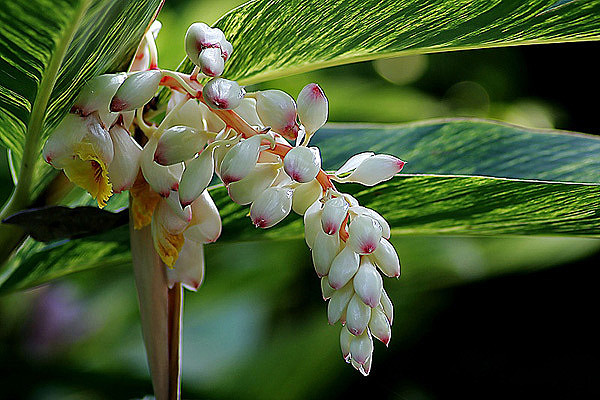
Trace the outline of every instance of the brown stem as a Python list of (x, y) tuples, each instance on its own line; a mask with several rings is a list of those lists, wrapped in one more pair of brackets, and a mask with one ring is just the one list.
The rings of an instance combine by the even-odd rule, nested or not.
[(168, 331), (169, 353), (169, 387), (168, 400), (179, 400), (181, 395), (180, 391), (181, 383), (181, 338), (182, 324), (183, 292), (181, 283), (176, 283), (173, 288), (169, 289), (168, 294)]

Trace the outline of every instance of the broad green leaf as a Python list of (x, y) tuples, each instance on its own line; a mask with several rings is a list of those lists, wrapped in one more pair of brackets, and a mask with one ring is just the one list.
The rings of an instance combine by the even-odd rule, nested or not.
[[(392, 56), (480, 48), (592, 40), (600, 39), (600, 3), (595, 1), (559, 2), (548, 0), (511, 1), (465, 0), (423, 0), (409, 1), (387, 0), (301, 0), (286, 1), (255, 0), (234, 9), (219, 20), (216, 25), (223, 30), (233, 45), (234, 51), (223, 75), (246, 85), (283, 76), (336, 65)], [(192, 70), (189, 61), (183, 66), (183, 70)]]

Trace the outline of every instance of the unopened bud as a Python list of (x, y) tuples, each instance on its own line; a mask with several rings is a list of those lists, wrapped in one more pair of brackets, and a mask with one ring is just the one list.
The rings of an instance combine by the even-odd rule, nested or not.
[(329, 324), (333, 325), (334, 324), (341, 319), (347, 308), (348, 304), (353, 296), (354, 295), (354, 291), (351, 283), (350, 283), (340, 289), (336, 290), (332, 295), (329, 301), (327, 310), (328, 320)]
[(390, 324), (390, 326), (393, 322), (393, 305), (386, 291), (383, 288), (380, 303), (385, 314)]
[(210, 194), (206, 190), (190, 205), (192, 213), (192, 218), (188, 227), (185, 232), (185, 237), (200, 243), (211, 243), (216, 241), (220, 236), (222, 228), (222, 224), (218, 210)]
[(193, 158), (198, 152), (202, 150), (208, 139), (204, 132), (200, 132), (197, 130), (188, 126), (177, 125), (167, 129), (161, 136), (158, 142), (156, 151), (153, 160), (162, 165), (170, 165), (182, 162)]
[(353, 279), (354, 290), (363, 302), (371, 308), (375, 307), (379, 304), (383, 287), (383, 280), (373, 264), (369, 261), (367, 257), (363, 257), (361, 261), (359, 269)]
[(401, 171), (405, 163), (405, 162), (391, 155), (380, 154), (367, 158), (360, 163), (353, 172), (342, 180), (345, 182), (353, 182), (362, 184), (366, 186), (373, 186), (390, 179), (396, 174)]
[(218, 50), (218, 56), (222, 57), (220, 48), (225, 47), (223, 56), (226, 60), (228, 58), (232, 50), (231, 44), (225, 40), (223, 32), (217, 28), (211, 28), (206, 23), (193, 23), (186, 32), (185, 43), (186, 54), (194, 64), (202, 68), (204, 66), (200, 56), (201, 52), (206, 49), (213, 49)]
[(113, 188), (113, 192), (118, 193), (131, 188), (138, 174), (140, 166), (140, 160), (142, 149), (136, 141), (132, 138), (127, 130), (122, 126), (118, 124), (110, 128), (109, 132), (114, 148), (114, 155), (113, 160), (108, 167), (109, 178)]
[(219, 76), (223, 73), (224, 69), (224, 60), (222, 57), (221, 50), (217, 48), (209, 48), (202, 50), (199, 56), (199, 62), (202, 73), (210, 77), (215, 77)]
[(379, 307), (374, 307), (371, 312), (371, 318), (369, 324), (369, 329), (371, 334), (387, 346), (391, 339), (391, 327), (387, 318), (383, 310)]
[(291, 140), (296, 139), (299, 128), (296, 119), (297, 114), (296, 109), (296, 105), (292, 97), (280, 90), (266, 90), (255, 93), (254, 96), (257, 102), (257, 112), (261, 120), (265, 126), (270, 126), (272, 130)]
[(340, 245), (339, 236), (337, 235), (328, 235), (322, 231), (319, 231), (316, 236), (312, 250), (312, 257), (315, 270), (318, 276), (320, 277), (328, 275), (331, 265), (335, 257), (338, 253)]
[(335, 291), (330, 285), (327, 276), (325, 276), (321, 278), (321, 288), (323, 300), (327, 300), (328, 299), (332, 296)]
[(380, 224), (374, 219), (365, 215), (358, 215), (352, 219), (348, 229), (349, 236), (346, 244), (354, 251), (363, 255), (372, 253), (377, 247), (382, 236), (382, 229)]
[(95, 111), (98, 111), (100, 118), (105, 126), (110, 127), (119, 114), (111, 112), (109, 108), (111, 101), (118, 89), (127, 77), (123, 72), (118, 74), (106, 74), (95, 77), (86, 82), (72, 108), (75, 111), (85, 116)]
[(319, 152), (317, 148), (310, 149), (303, 146), (299, 146), (291, 149), (286, 155), (284, 159), (284, 168), (286, 173), (297, 182), (304, 183), (312, 181), (317, 175), (320, 170), (321, 164), (321, 160)]
[(328, 200), (325, 204), (321, 218), (322, 228), (325, 233), (329, 235), (337, 234), (343, 221), (346, 217), (349, 206), (343, 197), (336, 197)]
[(390, 242), (384, 238), (382, 238), (377, 248), (370, 256), (375, 263), (384, 274), (389, 277), (399, 277), (401, 273), (401, 268), (399, 259), (396, 250)]
[(360, 215), (366, 215), (376, 220), (381, 225), (382, 229), (382, 236), (387, 239), (389, 239), (391, 234), (391, 229), (389, 223), (378, 213), (372, 209), (366, 207), (355, 205), (357, 206), (351, 206), (350, 211)]
[(182, 205), (186, 205), (190, 204), (202, 194), (209, 185), (214, 173), (213, 151), (215, 147), (211, 146), (207, 146), (200, 154), (198, 157), (187, 162), (185, 169), (183, 173), (179, 187), (179, 198)]
[(211, 108), (228, 110), (237, 108), (244, 97), (245, 91), (242, 87), (239, 86), (237, 82), (221, 78), (214, 78), (207, 82), (202, 91), (203, 97)]
[(301, 91), (298, 97), (297, 103), (298, 115), (301, 122), (304, 126), (308, 135), (311, 135), (324, 125), (328, 117), (328, 101), (319, 85), (312, 83), (305, 86)]
[(355, 337), (355, 336), (350, 333), (347, 329), (346, 327), (342, 327), (340, 334), (340, 345), (343, 357), (346, 362), (349, 362), (350, 358), (350, 349), (351, 343)]
[(359, 269), (360, 256), (352, 251), (349, 247), (344, 247), (334, 259), (331, 266), (328, 277), (330, 286), (335, 289), (339, 289), (349, 282)]
[(167, 276), (169, 288), (173, 288), (174, 284), (180, 282), (182, 286), (190, 290), (195, 291), (199, 288), (202, 283), (204, 276), (204, 259), (203, 244), (190, 240), (185, 240), (184, 244), (179, 253), (179, 257), (172, 268), (167, 268)]
[(287, 216), (291, 210), (292, 196), (293, 193), (291, 189), (280, 187), (272, 187), (265, 190), (252, 204), (250, 210), (250, 217), (254, 225), (258, 228), (269, 228), (277, 224)]
[(141, 155), (140, 164), (144, 177), (149, 184), (152, 190), (164, 197), (169, 197), (171, 190), (178, 190), (179, 186), (179, 181), (169, 168), (169, 167), (158, 165), (154, 160), (154, 155), (158, 142), (157, 136), (152, 136), (143, 149)]
[(162, 73), (158, 70), (148, 70), (131, 74), (126, 78), (116, 92), (110, 104), (110, 111), (114, 112), (131, 111), (142, 107), (153, 98), (162, 78)]
[(356, 336), (361, 335), (367, 327), (371, 314), (371, 307), (362, 302), (358, 294), (354, 294), (348, 304), (346, 315), (346, 325), (351, 334)]
[(273, 182), (279, 173), (280, 164), (272, 163), (258, 163), (250, 173), (245, 177), (242, 180), (230, 183), (227, 187), (229, 195), (234, 202), (241, 205), (249, 204), (256, 200)]
[(371, 356), (373, 351), (373, 342), (371, 336), (366, 329), (361, 335), (355, 337), (352, 341), (350, 347), (350, 353), (353, 360), (362, 365), (364, 365)]
[(220, 165), (220, 172), (222, 181), (226, 184), (241, 180), (252, 171), (257, 161), (260, 150), (261, 142), (268, 135), (256, 135), (240, 142), (231, 148), (225, 155)]
[(317, 180), (312, 181), (307, 183), (303, 183), (299, 185), (294, 189), (294, 193), (293, 197), (292, 206), (293, 211), (300, 215), (304, 215), (307, 210), (313, 203), (319, 199), (323, 192), (321, 186)]
[(223, 39), (221, 43), (221, 50), (224, 61), (227, 61), (231, 55), (233, 51), (233, 47), (231, 43), (227, 40)]
[(322, 231), (321, 226), (321, 213), (322, 215), (321, 202), (316, 200), (306, 211), (303, 218), (304, 222), (305, 232), (305, 240), (309, 248), (313, 248), (316, 236), (318, 232)]

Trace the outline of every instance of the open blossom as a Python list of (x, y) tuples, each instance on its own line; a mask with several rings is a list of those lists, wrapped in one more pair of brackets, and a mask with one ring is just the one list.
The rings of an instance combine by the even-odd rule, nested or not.
[[(190, 76), (158, 69), (152, 34), (146, 35), (128, 73), (102, 75), (87, 82), (69, 114), (50, 136), (43, 149), (44, 159), (93, 196), (102, 208), (113, 193), (130, 190), (130, 212), (134, 229), (149, 228), (155, 251), (167, 268), (166, 275), (170, 287), (178, 283), (191, 290), (197, 290), (205, 277), (204, 247), (221, 236), (222, 224), (218, 209), (208, 190), (215, 176), (221, 179), (231, 200), (240, 205), (249, 205), (249, 217), (255, 228), (268, 229), (284, 221), (292, 211), (302, 216), (305, 237), (327, 306), (327, 318), (331, 325), (341, 322), (340, 343), (343, 358), (365, 376), (372, 370), (373, 338), (389, 345), (394, 307), (383, 286), (382, 273), (389, 277), (400, 277), (400, 261), (390, 239), (391, 227), (381, 214), (359, 204), (358, 200), (336, 188), (333, 182), (352, 182), (371, 186), (390, 179), (402, 169), (404, 162), (393, 156), (363, 153), (352, 156), (336, 173), (328, 174), (321, 169), (321, 155), (318, 148), (309, 146), (310, 139), (328, 120), (328, 101), (321, 87), (313, 83), (306, 85), (296, 99), (281, 90), (270, 90), (248, 93), (237, 82), (219, 77), (234, 49), (222, 31), (197, 22), (188, 29), (185, 40), (186, 54), (197, 67)], [(162, 122), (154, 124), (144, 120), (144, 107), (156, 94), (161, 84), (173, 89)], [(203, 87), (197, 77), (212, 77)], [(288, 140), (296, 140), (293, 148)]]

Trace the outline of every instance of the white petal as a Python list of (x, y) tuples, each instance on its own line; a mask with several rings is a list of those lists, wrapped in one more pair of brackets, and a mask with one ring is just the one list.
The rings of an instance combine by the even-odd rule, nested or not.
[(192, 213), (192, 219), (188, 227), (185, 232), (185, 237), (200, 243), (211, 243), (216, 241), (221, 234), (222, 224), (218, 210), (213, 200), (206, 189), (191, 205)]
[(344, 179), (345, 182), (353, 182), (362, 184), (368, 186), (373, 186), (377, 184), (390, 179), (402, 169), (405, 163), (404, 161), (390, 155), (379, 154), (364, 160), (351, 174)]
[(137, 72), (130, 75), (126, 78), (116, 92), (110, 104), (110, 110), (114, 112), (131, 111), (143, 107), (147, 102), (151, 100), (157, 90), (163, 74), (158, 70), (147, 70), (145, 71)]
[(229, 184), (227, 188), (229, 195), (233, 201), (241, 205), (251, 204), (254, 201), (273, 183), (279, 172), (280, 164), (270, 163), (258, 163), (248, 175), (241, 180)]
[(346, 217), (349, 206), (343, 197), (337, 197), (327, 201), (324, 206), (321, 218), (322, 227), (323, 231), (329, 235), (334, 235), (338, 233), (341, 225)]
[(347, 245), (359, 254), (370, 254), (376, 249), (382, 236), (382, 229), (380, 224), (374, 219), (365, 215), (358, 215), (351, 220), (348, 231), (349, 236), (347, 241)]
[(253, 223), (256, 227), (265, 228), (265, 229), (273, 226), (285, 218), (291, 210), (292, 198), (293, 191), (288, 188), (272, 187), (265, 190), (252, 204), (250, 211), (250, 217)]
[(360, 153), (353, 156), (349, 159), (336, 171), (336, 175), (339, 176), (345, 173), (349, 172), (357, 167), (365, 160), (373, 156), (375, 154), (372, 152), (363, 152), (365, 153)]
[(335, 289), (338, 289), (346, 285), (353, 277), (359, 269), (360, 256), (347, 247), (341, 250), (332, 262), (328, 277), (330, 286)]
[(328, 117), (328, 101), (321, 88), (316, 83), (312, 83), (305, 86), (301, 91), (298, 97), (297, 105), (299, 118), (301, 122), (305, 127), (307, 132), (309, 135), (315, 132), (324, 125)]
[(369, 256), (386, 276), (391, 277), (399, 277), (401, 273), (401, 268), (399, 259), (396, 251), (392, 244), (386, 239), (382, 238), (376, 250)]
[(140, 164), (144, 177), (154, 191), (164, 197), (168, 197), (172, 190), (177, 190), (179, 186), (178, 178), (169, 170), (169, 167), (162, 166), (153, 161), (158, 142), (158, 138), (156, 136), (152, 136), (143, 149), (141, 155)]
[(340, 241), (338, 235), (329, 235), (320, 230), (316, 236), (312, 249), (312, 257), (315, 270), (318, 276), (321, 277), (328, 274), (332, 263), (335, 257), (339, 253)]
[(350, 300), (354, 293), (353, 289), (352, 284), (348, 284), (340, 289), (335, 291), (332, 295), (329, 301), (327, 310), (328, 316), (328, 322), (332, 325), (339, 321), (346, 309)]
[(356, 336), (360, 335), (364, 332), (367, 327), (368, 323), (370, 319), (371, 312), (371, 308), (363, 302), (357, 294), (354, 294), (348, 304), (346, 316), (346, 325), (349, 331)]
[(297, 186), (294, 190), (292, 205), (292, 209), (299, 215), (303, 215), (310, 206), (322, 196), (323, 192), (321, 186), (317, 180), (312, 181), (307, 183), (303, 183)]
[(180, 282), (186, 288), (190, 290), (195, 291), (199, 288), (203, 281), (204, 277), (204, 259), (203, 244), (190, 240), (186, 240), (180, 252), (177, 260), (172, 268), (166, 268), (169, 288), (172, 288), (174, 284)]
[(127, 130), (120, 125), (115, 125), (109, 131), (114, 147), (114, 155), (112, 163), (108, 167), (109, 179), (113, 187), (113, 192), (118, 193), (131, 188), (137, 176), (140, 166), (140, 160), (142, 149), (136, 141), (132, 138)]
[(178, 125), (169, 128), (163, 132), (158, 142), (157, 148), (154, 157), (154, 161), (161, 165), (170, 165), (192, 159), (196, 154), (202, 150), (209, 137), (203, 132), (187, 126), (182, 125)]
[(354, 289), (356, 293), (365, 304), (372, 308), (377, 306), (379, 304), (383, 287), (383, 280), (373, 264), (369, 261), (367, 257), (363, 257), (361, 261), (360, 266), (353, 280)]

